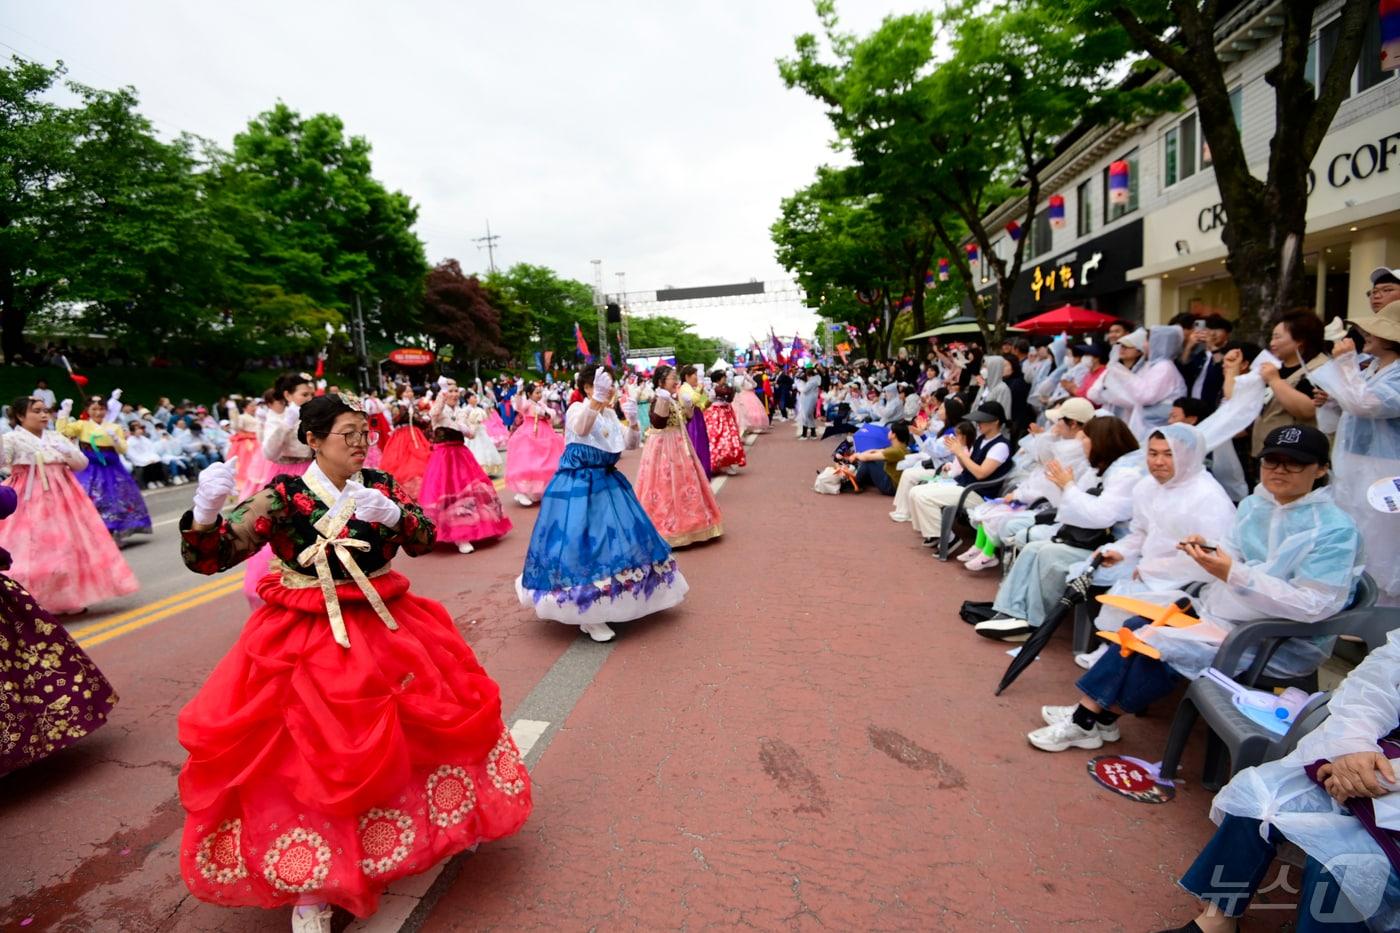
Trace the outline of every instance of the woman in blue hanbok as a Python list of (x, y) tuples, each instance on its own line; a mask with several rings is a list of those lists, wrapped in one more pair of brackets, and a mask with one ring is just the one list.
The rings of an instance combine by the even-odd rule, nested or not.
[(521, 604), (534, 608), (540, 618), (578, 626), (596, 641), (609, 641), (614, 634), (608, 623), (632, 621), (679, 604), (689, 588), (665, 543), (616, 464), (626, 445), (626, 432), (615, 415), (613, 379), (605, 368), (582, 372), (578, 386), (587, 398), (570, 406), (565, 419), (566, 446), (557, 471), (543, 494), (521, 577), (515, 583)]

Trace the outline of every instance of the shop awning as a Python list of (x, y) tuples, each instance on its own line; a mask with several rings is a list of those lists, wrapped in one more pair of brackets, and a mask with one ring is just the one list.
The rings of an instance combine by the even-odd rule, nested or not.
[[(906, 338), (904, 342), (911, 342), (932, 337), (971, 334), (980, 334), (980, 328), (975, 318), (964, 315), (953, 318), (931, 329)], [(1018, 327), (1008, 327), (1005, 332), (1009, 334), (1025, 333), (1026, 331)]]

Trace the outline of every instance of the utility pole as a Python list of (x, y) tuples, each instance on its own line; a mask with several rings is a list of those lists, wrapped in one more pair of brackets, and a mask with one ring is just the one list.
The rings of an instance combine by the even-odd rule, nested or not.
[(618, 279), (618, 303), (621, 310), (619, 338), (620, 359), (617, 365), (625, 367), (626, 363), (627, 353), (630, 347), (630, 337), (628, 327), (628, 321), (629, 313), (627, 303), (627, 296), (625, 284), (625, 272), (619, 272), (615, 274)]
[[(494, 274), (497, 270), (494, 255), (495, 244), (500, 239), (499, 235), (492, 235), (488, 218), (486, 224), (486, 236), (479, 238), (475, 238), (471, 241), (478, 244), (485, 244), (484, 248), (488, 251), (488, 262), (489, 272)], [(479, 250), (484, 247), (478, 245)]]
[(355, 314), (352, 340), (356, 352), (359, 388), (362, 393), (366, 392), (370, 389), (369, 378), (367, 344), (360, 296), (356, 293), (355, 300)]
[(595, 358), (600, 361), (604, 360), (608, 351), (608, 343), (606, 329), (606, 299), (603, 289), (602, 259), (595, 259), (590, 261), (594, 267), (594, 302), (597, 319), (597, 331), (598, 343), (595, 354)]

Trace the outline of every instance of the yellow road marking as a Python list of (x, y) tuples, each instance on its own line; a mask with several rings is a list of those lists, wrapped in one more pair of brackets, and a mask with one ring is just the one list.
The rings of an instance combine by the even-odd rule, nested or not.
[(77, 638), (80, 646), (86, 649), (94, 647), (119, 636), (188, 610), (240, 591), (243, 583), (241, 576), (219, 580), (220, 587), (202, 592), (187, 601), (174, 604), (153, 612), (148, 612), (119, 625), (96, 634), (85, 633)]
[(82, 638), (90, 636), (171, 604), (181, 602), (211, 590), (226, 586), (231, 578), (222, 577), (207, 582), (173, 595), (118, 614), (85, 627), (69, 632), (74, 638)]

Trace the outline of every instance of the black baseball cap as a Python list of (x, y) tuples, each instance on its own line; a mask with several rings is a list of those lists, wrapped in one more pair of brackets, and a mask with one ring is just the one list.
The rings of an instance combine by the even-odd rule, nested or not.
[(1329, 462), (1330, 448), (1326, 435), (1314, 427), (1303, 425), (1288, 425), (1273, 429), (1266, 437), (1259, 457), (1277, 455), (1303, 464), (1324, 464)]
[(994, 421), (1004, 424), (1007, 419), (1004, 407), (998, 402), (993, 401), (984, 403), (967, 416), (967, 420), (978, 423), (986, 423)]

